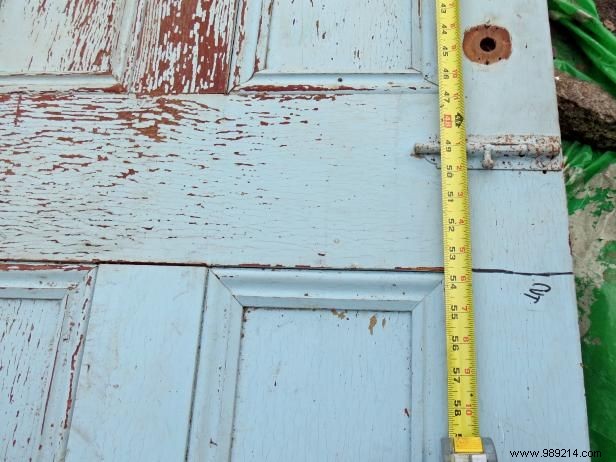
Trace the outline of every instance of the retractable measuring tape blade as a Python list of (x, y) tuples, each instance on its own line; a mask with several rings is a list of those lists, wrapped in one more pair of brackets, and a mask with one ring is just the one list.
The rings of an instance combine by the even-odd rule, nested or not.
[(443, 443), (444, 460), (482, 460), (470, 457), (470, 454), (481, 455), (483, 460), (496, 460), (491, 440), (480, 438), (473, 304), (470, 216), (468, 185), (464, 96), (464, 86), (462, 72), (462, 55), (458, 0), (436, 0), (439, 97), (443, 225), (446, 347), (447, 351), (447, 398), (449, 439)]

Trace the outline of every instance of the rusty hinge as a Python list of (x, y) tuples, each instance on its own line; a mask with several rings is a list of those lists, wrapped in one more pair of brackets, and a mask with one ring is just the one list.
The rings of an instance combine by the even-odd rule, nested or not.
[[(469, 135), (467, 141), (468, 169), (518, 170), (530, 170), (553, 171), (561, 170), (563, 166), (561, 148), (560, 137), (554, 136), (518, 135), (490, 136), (485, 136)], [(421, 157), (440, 168), (440, 142), (435, 139), (424, 143), (417, 143), (411, 155), (415, 157)]]

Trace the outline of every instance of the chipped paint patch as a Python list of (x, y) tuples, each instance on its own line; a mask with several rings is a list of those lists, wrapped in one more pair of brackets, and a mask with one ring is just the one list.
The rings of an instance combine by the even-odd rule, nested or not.
[[(0, 47), (0, 58), (4, 74), (30, 74), (95, 73), (99, 74), (110, 73), (112, 48), (118, 38), (118, 31), (115, 25), (121, 9), (117, 5), (123, 3), (110, 0), (85, 1), (63, 0), (49, 2), (45, 0), (22, 1), (23, 8), (11, 8), (7, 6), (0, 8), (0, 43), (12, 45)], [(20, 46), (14, 46), (16, 39)]]
[(468, 59), (479, 64), (488, 65), (508, 59), (511, 55), (512, 51), (512, 45), (511, 36), (506, 28), (490, 24), (482, 24), (471, 28), (465, 31), (463, 39), (463, 49), (465, 54)]
[(377, 319), (376, 315), (372, 315), (370, 318), (369, 324), (368, 328), (370, 332), (370, 335), (373, 335), (373, 330), (377, 323)]
[(173, 0), (155, 0), (148, 3), (148, 8), (142, 8), (137, 17), (137, 28), (142, 28), (141, 36), (134, 46), (132, 62), (134, 68), (132, 90), (138, 93), (156, 94), (201, 93), (225, 93), (229, 72), (229, 46), (232, 28), (233, 2), (218, 0), (188, 0), (180, 2)]
[(337, 317), (342, 320), (347, 319), (347, 312), (345, 311), (337, 311), (336, 309), (332, 309), (331, 311), (333, 315)]

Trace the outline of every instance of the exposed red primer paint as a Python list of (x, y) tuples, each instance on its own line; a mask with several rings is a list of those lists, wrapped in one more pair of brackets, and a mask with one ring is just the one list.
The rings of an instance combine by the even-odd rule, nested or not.
[[(78, 158), (86, 158), (88, 157), (80, 154), (62, 154), (58, 157), (65, 158), (73, 159)], [(78, 164), (81, 165), (85, 165), (83, 164)], [(60, 140), (60, 138), (57, 139)], [(86, 164), (89, 165), (89, 164), (90, 163)]]
[(34, 36), (41, 34), (53, 34), (67, 38), (69, 47), (57, 47), (52, 44), (39, 43), (39, 47), (32, 49), (25, 47), (23, 51), (27, 60), (20, 72), (36, 72), (36, 68), (32, 66), (33, 61), (46, 58), (50, 67), (50, 72), (102, 73), (109, 70), (109, 59), (115, 36), (115, 12), (118, 2), (112, 1), (78, 0), (61, 0), (50, 2), (57, 6), (63, 6), (63, 10), (55, 11), (55, 7), (49, 8), (47, 0), (22, 1), (24, 18), (28, 22), (32, 22), (33, 29), (28, 32)]
[(15, 112), (15, 116), (13, 120), (13, 125), (17, 127), (20, 118), (22, 114), (21, 104), (23, 95), (19, 93)]
[[(330, 100), (335, 101), (339, 97), (347, 95), (345, 94), (319, 93), (313, 94), (287, 94), (265, 93), (258, 92), (250, 95), (253, 99), (260, 100), (278, 100), (281, 102), (286, 102), (294, 100), (309, 100), (313, 101)], [(313, 108), (313, 110), (318, 110), (318, 108)]]
[(183, 115), (182, 108), (185, 102), (164, 98), (159, 98), (155, 100), (157, 107), (157, 112), (161, 117), (151, 118), (152, 111), (116, 111), (117, 118), (125, 122), (127, 127), (155, 141), (164, 141), (165, 137), (159, 133), (162, 125), (171, 126), (179, 126)]
[(43, 271), (52, 270), (75, 271), (90, 271), (96, 267), (92, 265), (57, 264), (41, 264), (19, 263), (0, 263), (0, 271)]
[[(75, 378), (76, 368), (79, 352), (81, 348), (84, 338), (83, 334), (81, 334), (77, 345), (71, 357), (71, 371), (70, 375), (69, 384), (68, 397), (66, 402), (65, 413), (63, 428), (66, 429), (68, 428), (69, 418), (69, 414), (72, 407), (73, 401), (73, 385)], [(88, 302), (87, 298), (84, 303), (84, 307)]]
[[(270, 22), (269, 21), (271, 17), (271, 9), (267, 8), (270, 15), (265, 17), (263, 16), (260, 17), (258, 29), (257, 34), (257, 42), (260, 42), (262, 39), (262, 30), (264, 21)], [(260, 69), (260, 60), (258, 54), (255, 58), (255, 63), (253, 69), (253, 74), (258, 72)], [(272, 6), (273, 2), (270, 2), (270, 7)]]
[(313, 91), (317, 92), (330, 91), (369, 91), (372, 89), (364, 88), (358, 88), (341, 85), (323, 86), (301, 85), (254, 85), (252, 86), (241, 87), (242, 91), (277, 92), (289, 91), (293, 92), (298, 91)]
[(130, 176), (134, 175), (139, 172), (131, 168), (127, 170), (129, 171), (123, 172), (119, 175), (116, 175), (116, 178), (120, 178), (125, 179)]
[(267, 269), (276, 268), (284, 268), (284, 265), (270, 265), (255, 263), (245, 263), (237, 265), (238, 267), (247, 268)]
[(277, 269), (304, 269), (342, 271), (364, 271), (368, 270), (410, 272), (443, 272), (443, 267), (398, 267), (392, 268), (388, 267), (368, 268), (347, 267), (341, 266), (322, 266), (300, 265), (293, 267), (289, 265), (279, 264), (247, 263), (234, 264), (230, 265), (218, 264), (201, 260), (189, 260), (181, 262), (172, 262), (156, 260), (143, 261), (115, 259), (111, 260), (105, 259), (91, 258), (86, 261), (78, 259), (67, 260), (62, 263), (57, 263), (52, 260), (38, 260), (42, 264), (30, 263), (11, 264), (11, 263), (0, 264), (0, 271), (8, 269), (11, 266), (18, 266), (20, 270), (37, 269), (62, 269), (66, 271), (89, 271), (95, 269), (97, 264), (120, 264), (143, 265), (148, 266), (152, 265), (181, 267), (185, 266), (213, 268), (238, 268)]
[(109, 54), (107, 50), (101, 50), (103, 49), (99, 50), (93, 62), (93, 65), (99, 67), (102, 65), (104, 57), (108, 57)]
[(39, 4), (37, 9), (37, 13), (41, 14), (42, 13), (43, 13), (46, 8), (46, 6), (47, 0), (41, 0)]
[[(71, 357), (71, 371), (75, 371), (76, 369), (76, 365), (77, 357), (83, 341), (83, 334), (81, 334), (80, 337), (79, 341)], [(85, 300), (84, 305), (87, 305), (88, 301), (89, 300)]]
[[(508, 59), (511, 55), (512, 51), (512, 45), (510, 33), (506, 28), (491, 24), (486, 23), (472, 27), (464, 32), (462, 47), (467, 58), (472, 61), (482, 64), (487, 65)], [(491, 39), (494, 45), (493, 49), (488, 51), (482, 48), (483, 39)]]
[[(115, 84), (109, 87), (101, 88), (100, 90), (105, 93), (124, 93), (128, 91), (127, 87), (120, 83)], [(81, 89), (84, 91), (92, 91), (91, 87), (90, 89)]]
[(62, 101), (68, 99), (74, 99), (74, 95), (69, 93), (59, 92), (38, 92), (28, 96), (29, 100), (34, 103), (41, 102), (58, 101)]
[(232, 28), (230, 3), (223, 0), (185, 0), (181, 2), (173, 0), (153, 0), (143, 12), (142, 24), (157, 24), (154, 30), (146, 30), (141, 34), (136, 47), (135, 63), (146, 63), (141, 69), (133, 89), (138, 93), (154, 95), (185, 93), (221, 93), (225, 91), (229, 73), (229, 63), (228, 54)]

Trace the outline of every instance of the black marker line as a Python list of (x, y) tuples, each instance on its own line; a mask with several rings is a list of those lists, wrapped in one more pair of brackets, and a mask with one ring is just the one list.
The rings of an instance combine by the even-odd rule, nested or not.
[(517, 275), (528, 276), (545, 276), (543, 277), (558, 276), (573, 275), (573, 272), (546, 272), (542, 273), (522, 272), (500, 269), (477, 268), (473, 269), (473, 273), (501, 274)]

